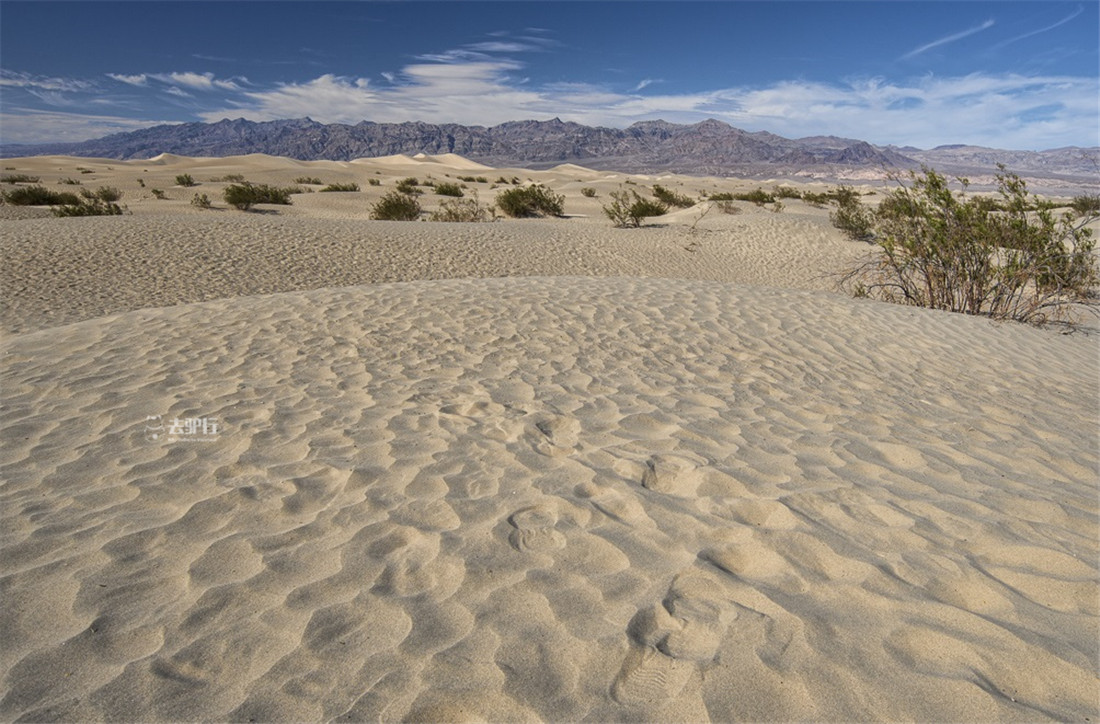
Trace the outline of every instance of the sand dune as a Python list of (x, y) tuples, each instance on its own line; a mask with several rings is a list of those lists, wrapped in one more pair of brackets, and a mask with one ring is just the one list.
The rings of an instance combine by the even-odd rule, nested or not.
[[(862, 249), (827, 226), (827, 212), (794, 205), (779, 215), (749, 207), (735, 217), (679, 211), (647, 230), (613, 231), (568, 171), (524, 172), (564, 190), (576, 219), (467, 224), (365, 222), (360, 194), (306, 194), (278, 215), (194, 211), (183, 197), (134, 203), (134, 216), (81, 219), (3, 219), (5, 336), (0, 351), (0, 574), (5, 599), (0, 619), (0, 715), (4, 720), (125, 721), (1096, 721), (1100, 630), (1097, 337), (850, 299), (831, 292), (827, 272)], [(99, 181), (135, 185), (135, 166), (82, 161)], [(248, 175), (280, 182), (290, 171), (264, 159), (238, 160)], [(364, 180), (385, 164), (323, 167)], [(676, 178), (683, 189), (722, 182)]]

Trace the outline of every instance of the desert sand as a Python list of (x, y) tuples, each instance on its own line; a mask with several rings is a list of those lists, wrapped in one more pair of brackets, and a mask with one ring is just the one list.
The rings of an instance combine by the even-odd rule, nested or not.
[[(833, 291), (834, 274), (868, 250), (830, 227), (827, 212), (792, 200), (780, 214), (745, 204), (732, 216), (698, 206), (653, 219), (647, 229), (613, 230), (599, 206), (628, 179), (642, 191), (656, 182), (682, 192), (755, 189), (756, 181), (606, 174), (572, 166), (542, 172), (484, 168), (456, 156), (310, 163), (260, 157), (119, 162), (51, 157), (4, 162), (51, 185), (64, 176), (121, 188), (132, 216), (60, 219), (8, 206), (0, 223), (3, 256), (0, 451), (0, 717), (12, 721), (1096, 721), (1100, 714), (1100, 444), (1100, 360), (1096, 332), (1039, 328), (848, 298)], [(482, 201), (491, 202), (497, 176), (539, 180), (566, 194), (566, 218), (470, 224), (368, 221), (369, 205), (403, 176), (445, 181), (473, 173)], [(206, 191), (218, 207), (225, 173), (284, 186), (300, 175), (361, 184), (362, 192), (295, 194), (294, 205), (251, 212), (190, 207), (192, 194)], [(199, 187), (172, 188), (178, 173), (192, 173)], [(168, 200), (141, 196), (160, 187)]]

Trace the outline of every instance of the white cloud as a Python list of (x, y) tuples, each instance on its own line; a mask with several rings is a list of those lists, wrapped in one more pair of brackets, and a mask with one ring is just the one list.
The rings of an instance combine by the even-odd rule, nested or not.
[(26, 73), (0, 69), (0, 87), (6, 87), (46, 91), (69, 92), (84, 92), (92, 90), (94, 86), (90, 82), (74, 79), (39, 76)]
[(3, 143), (34, 143), (77, 142), (96, 138), (115, 133), (132, 131), (170, 122), (165, 121), (137, 120), (119, 117), (57, 112), (44, 112), (31, 109), (8, 107), (0, 116), (0, 126), (3, 130), (2, 139)]
[(138, 87), (147, 86), (148, 77), (144, 74), (131, 75), (108, 73), (107, 76), (117, 81)]
[(956, 41), (985, 30), (991, 27), (995, 24), (995, 20), (989, 19), (981, 24), (972, 28), (956, 33), (948, 35), (918, 47), (902, 56), (903, 59), (909, 59), (921, 54), (933, 48)]
[(151, 74), (147, 76), (163, 83), (177, 87), (182, 86), (195, 90), (204, 91), (224, 90), (231, 91), (238, 91), (242, 89), (234, 80), (217, 80), (212, 73), (174, 72), (165, 74)]
[(366, 80), (325, 75), (308, 82), (242, 93), (231, 106), (202, 113), (203, 120), (216, 121), (228, 116), (265, 120), (308, 116), (322, 122), (398, 122), (414, 120), (489, 126), (511, 120), (557, 117), (585, 124), (622, 127), (639, 120), (663, 119), (675, 122), (695, 122), (711, 116), (750, 131), (765, 130), (789, 137), (828, 134), (857, 138), (877, 143), (929, 147), (950, 142), (1025, 149), (1091, 144), (1081, 129), (1096, 128), (1097, 79), (1076, 77), (974, 74), (954, 77), (927, 76), (903, 83), (876, 78), (850, 80), (840, 85), (789, 80), (762, 87), (733, 87), (694, 93), (639, 94), (640, 87), (624, 92), (606, 86), (584, 83), (524, 84), (509, 74), (523, 66), (511, 60), (419, 63), (405, 67), (393, 86), (372, 87)]

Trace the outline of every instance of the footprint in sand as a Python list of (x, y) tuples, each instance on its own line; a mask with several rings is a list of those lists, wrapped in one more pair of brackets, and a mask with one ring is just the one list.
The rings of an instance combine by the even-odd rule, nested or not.
[(589, 500), (597, 510), (615, 520), (628, 525), (655, 525), (652, 519), (648, 516), (642, 503), (632, 497), (628, 497), (608, 487), (602, 487), (590, 482), (578, 484), (574, 490), (578, 497)]
[(581, 428), (579, 421), (575, 419), (559, 416), (537, 422), (535, 426), (536, 430), (534, 444), (535, 449), (542, 454), (552, 457), (559, 457), (572, 453), (578, 444)]
[(692, 497), (697, 493), (701, 480), (697, 462), (687, 457), (677, 455), (659, 454), (652, 456), (648, 461), (640, 483), (647, 489), (679, 497)]
[(690, 571), (675, 578), (661, 603), (640, 610), (632, 619), (626, 630), (631, 641), (630, 649), (612, 686), (611, 693), (614, 700), (625, 706), (658, 705), (679, 695), (699, 665), (714, 660), (730, 622), (737, 616), (735, 610), (722, 595), (719, 583), (710, 576), (698, 571)]
[(515, 549), (522, 552), (531, 551), (545, 551), (563, 548), (565, 544), (564, 536), (554, 529), (558, 519), (557, 514), (548, 508), (536, 505), (518, 510), (509, 517), (509, 522), (513, 528), (509, 535), (509, 541)]

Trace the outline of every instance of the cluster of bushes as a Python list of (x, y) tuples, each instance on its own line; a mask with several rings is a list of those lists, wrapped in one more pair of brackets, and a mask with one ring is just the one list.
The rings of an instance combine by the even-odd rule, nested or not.
[(5, 203), (23, 206), (35, 206), (80, 204), (80, 197), (73, 193), (67, 192), (58, 192), (39, 185), (18, 187), (8, 191), (2, 192), (2, 197)]
[(475, 177), (473, 176), (460, 176), (457, 180), (469, 183), (488, 183), (487, 177), (482, 176)]
[(212, 177), (209, 182), (243, 183), (246, 180), (242, 174), (228, 174), (221, 177)]
[(398, 190), (389, 192), (373, 205), (370, 218), (377, 220), (412, 221), (419, 218), (422, 210), (416, 195)]
[(454, 197), (461, 197), (465, 195), (462, 189), (458, 184), (452, 183), (440, 183), (435, 186), (435, 194)]
[(296, 188), (281, 188), (263, 184), (255, 184), (248, 182), (243, 183), (230, 185), (224, 191), (223, 196), (226, 203), (242, 211), (248, 211), (253, 205), (263, 203), (270, 204), (291, 205), (290, 194), (298, 192)]
[(190, 174), (180, 174), (175, 177), (176, 185), (183, 187), (192, 187), (196, 185), (196, 183), (193, 178)]
[(431, 221), (456, 222), (486, 222), (494, 219), (493, 207), (485, 207), (479, 203), (475, 192), (472, 198), (453, 198), (442, 202), (439, 209), (429, 217)]
[(668, 207), (688, 208), (695, 204), (695, 201), (684, 195), (678, 193), (659, 185), (654, 185), (653, 190), (654, 196), (663, 204)]
[(7, 174), (0, 177), (0, 183), (16, 184), (17, 183), (38, 183), (41, 179), (36, 176), (30, 176), (26, 174)]
[(330, 184), (320, 189), (320, 192), (357, 192), (361, 189), (357, 183), (351, 182), (353, 183), (340, 183)]
[(646, 217), (659, 216), (667, 213), (668, 207), (657, 201), (644, 198), (633, 189), (621, 190), (610, 193), (611, 203), (603, 207), (604, 212), (616, 228), (636, 228), (641, 226)]
[(116, 202), (120, 200), (123, 193), (114, 187), (101, 187), (95, 191), (84, 189), (81, 193), (81, 198), (74, 203), (66, 203), (54, 207), (50, 210), (55, 216), (62, 217), (121, 215), (124, 211)]
[(965, 195), (966, 181), (961, 196), (952, 192), (945, 177), (926, 167), (884, 198), (877, 210), (863, 209), (857, 197), (846, 197), (837, 207), (846, 214), (833, 219), (853, 226), (860, 234), (866, 221), (866, 236), (878, 247), (870, 257), (843, 276), (841, 283), (856, 294), (909, 305), (1037, 323), (1072, 319), (1075, 312), (1084, 309), (1097, 312), (1100, 277), (1091, 231), (1086, 225), (1100, 218), (1100, 199), (1079, 196), (1069, 210), (1056, 217), (1054, 205), (1030, 195), (1023, 179), (1002, 169), (997, 176), (999, 197), (995, 202)]
[(510, 189), (500, 192), (496, 198), (496, 205), (505, 215), (516, 218), (551, 216), (561, 216), (564, 212), (564, 195), (556, 194), (542, 183), (529, 186)]
[(298, 184), (307, 185), (322, 185), (324, 182), (320, 179), (316, 177), (310, 177), (304, 176), (302, 177), (298, 177), (294, 179), (294, 183)]
[(418, 180), (414, 177), (408, 177), (397, 183), (396, 187), (398, 192), (408, 195), (419, 195), (423, 193), (418, 187), (420, 185)]

